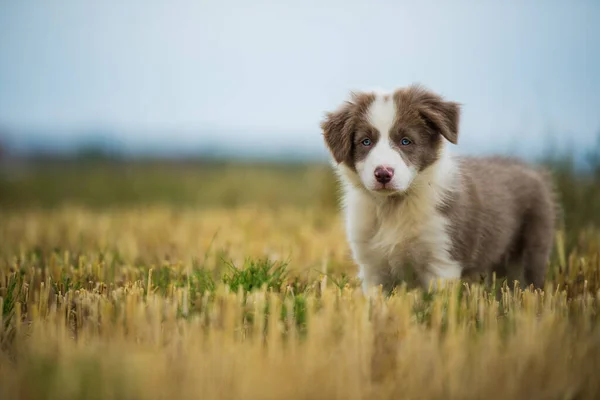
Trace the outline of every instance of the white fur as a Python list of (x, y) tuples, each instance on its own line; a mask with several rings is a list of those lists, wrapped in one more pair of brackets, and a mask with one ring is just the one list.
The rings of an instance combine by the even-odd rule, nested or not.
[[(363, 162), (356, 164), (358, 174), (343, 164), (334, 164), (343, 185), (343, 206), (347, 236), (354, 260), (359, 264), (359, 276), (363, 281), (363, 289), (366, 293), (371, 287), (401, 279), (405, 272), (402, 267), (406, 261), (411, 262), (423, 286), (435, 285), (438, 279), (442, 281), (460, 278), (462, 267), (449, 256), (451, 242), (447, 229), (449, 222), (438, 210), (438, 206), (444, 201), (447, 194), (459, 185), (458, 172), (454, 160), (443, 145), (438, 161), (419, 173), (414, 167), (407, 164), (396, 150), (391, 147), (388, 134), (395, 117), (395, 107), (392, 99), (385, 101), (379, 96), (369, 110), (369, 120), (380, 133), (380, 139)], [(392, 182), (395, 193), (382, 195), (372, 190), (376, 185), (373, 173), (378, 165), (392, 166), (395, 170)], [(403, 199), (399, 201), (398, 193), (402, 193)]]
[(393, 168), (394, 172), (392, 179), (385, 187), (389, 190), (398, 190), (403, 191), (407, 189), (414, 178), (416, 173), (415, 168), (407, 164), (402, 158), (398, 151), (393, 148), (390, 139), (390, 131), (394, 123), (396, 115), (394, 100), (389, 96), (385, 97), (380, 94), (369, 108), (367, 117), (371, 125), (378, 130), (380, 134), (379, 139), (375, 145), (369, 152), (366, 158), (356, 163), (356, 169), (365, 187), (370, 190), (380, 189), (382, 185), (375, 179), (374, 172), (377, 167), (389, 167)]

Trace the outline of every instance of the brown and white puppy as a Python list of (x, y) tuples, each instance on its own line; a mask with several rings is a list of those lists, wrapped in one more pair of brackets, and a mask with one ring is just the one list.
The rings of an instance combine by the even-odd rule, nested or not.
[(335, 170), (342, 183), (346, 233), (355, 260), (359, 266), (364, 291), (379, 284), (388, 292), (404, 278), (406, 266), (410, 265), (424, 287), (441, 281), (494, 272), (500, 277), (510, 277), (510, 273), (523, 274), (526, 285), (543, 286), (554, 234), (555, 212), (553, 192), (543, 173), (516, 160), (498, 157), (482, 158), (452, 156), (448, 150), (449, 145), (458, 143), (460, 106), (418, 85), (414, 85), (388, 93), (364, 92), (356, 93), (334, 112), (329, 112), (321, 124), (326, 144), (333, 158)]

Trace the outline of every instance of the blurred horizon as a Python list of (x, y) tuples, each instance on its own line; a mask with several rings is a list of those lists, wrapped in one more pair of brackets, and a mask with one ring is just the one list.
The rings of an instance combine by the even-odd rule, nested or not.
[(328, 156), (318, 125), (324, 114), (345, 100), (349, 91), (376, 88), (391, 89), (417, 82), (463, 105), (457, 153), (479, 154), (502, 153), (536, 160), (550, 151), (572, 156), (576, 163), (582, 163), (590, 151), (600, 150), (600, 39), (600, 3), (589, 1), (573, 3), (471, 2), (375, 3), (363, 1), (243, 2), (239, 0), (212, 2), (176, 1), (167, 5), (157, 2), (128, 0), (117, 3), (83, 3), (64, 0), (48, 3), (1, 2), (0, 7), (0, 146), (6, 154), (21, 156), (36, 154), (70, 155), (86, 149), (124, 156), (243, 158), (271, 160), (326, 161)]

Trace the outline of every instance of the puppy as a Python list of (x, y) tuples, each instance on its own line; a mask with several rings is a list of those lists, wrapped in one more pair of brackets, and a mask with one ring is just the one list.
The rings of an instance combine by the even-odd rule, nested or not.
[(460, 157), (451, 155), (449, 147), (458, 143), (460, 106), (417, 84), (388, 93), (364, 92), (352, 93), (351, 98), (334, 111), (327, 113), (321, 124), (325, 143), (331, 153), (334, 169), (341, 182), (346, 235), (366, 293), (371, 287), (381, 285), (387, 293), (405, 279), (407, 271), (416, 274), (417, 282), (426, 288), (441, 282), (481, 275), (518, 279), (537, 288), (543, 287), (554, 235), (555, 215), (554, 193), (545, 173), (514, 159), (498, 157)]

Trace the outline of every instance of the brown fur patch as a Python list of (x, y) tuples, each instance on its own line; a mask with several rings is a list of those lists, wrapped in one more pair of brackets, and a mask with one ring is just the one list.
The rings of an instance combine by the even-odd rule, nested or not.
[[(355, 131), (352, 155), (351, 156), (354, 165), (365, 158), (368, 154), (371, 149), (379, 142), (381, 136), (377, 129), (371, 126), (367, 121), (363, 119), (359, 119), (357, 125), (358, 125)], [(366, 147), (360, 144), (364, 139), (370, 139), (372, 143), (371, 147)]]
[(366, 93), (352, 93), (352, 97), (350, 101), (346, 102), (339, 108), (336, 111), (327, 113), (325, 118), (321, 125), (326, 143), (335, 161), (339, 163), (345, 163), (352, 168), (354, 168), (354, 161), (353, 156), (357, 134), (357, 130), (366, 128), (366, 122), (365, 115), (369, 106), (375, 99), (374, 94)]
[[(402, 149), (402, 155), (414, 166), (420, 171), (431, 165), (438, 159), (442, 136), (455, 144), (458, 137), (459, 110), (457, 103), (445, 101), (441, 96), (429, 91), (418, 85), (414, 85), (404, 89), (399, 89), (394, 94), (397, 116), (396, 123), (389, 134), (395, 146)], [(401, 140), (406, 137), (412, 141), (414, 145), (406, 146), (401, 146)]]

